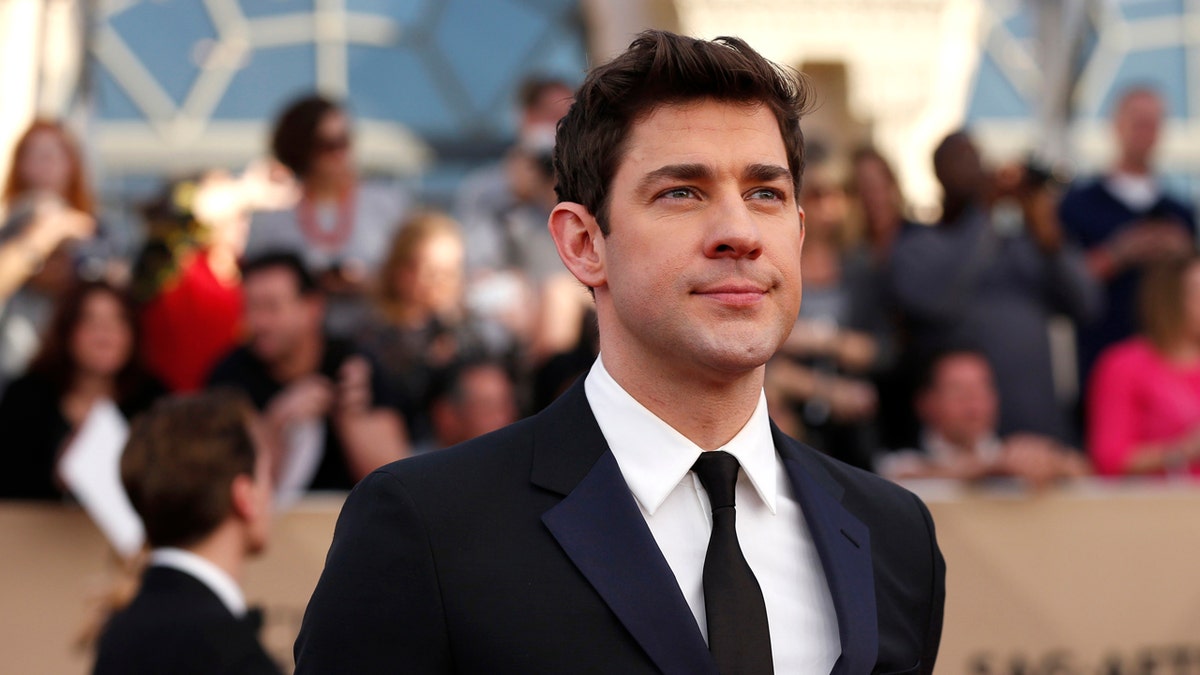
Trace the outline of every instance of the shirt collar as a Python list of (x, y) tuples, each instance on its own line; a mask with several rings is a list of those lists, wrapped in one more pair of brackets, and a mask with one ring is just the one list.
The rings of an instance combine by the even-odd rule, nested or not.
[[(652, 516), (692, 468), (702, 449), (647, 409), (614, 380), (603, 365), (602, 357), (598, 357), (585, 380), (585, 390), (590, 407), (632, 493), (644, 510)], [(760, 392), (759, 400), (754, 412), (742, 429), (725, 445), (719, 448), (735, 456), (760, 497), (773, 514), (776, 509), (778, 467), (764, 393)]]
[(244, 595), (235, 580), (226, 572), (210, 561), (194, 553), (178, 548), (163, 547), (155, 549), (150, 553), (150, 564), (179, 570), (194, 577), (210, 589), (235, 617), (242, 617), (247, 613), (247, 607)]

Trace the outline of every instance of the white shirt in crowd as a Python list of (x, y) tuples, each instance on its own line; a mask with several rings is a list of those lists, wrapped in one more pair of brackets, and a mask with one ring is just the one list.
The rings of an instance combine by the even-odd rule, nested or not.
[[(769, 622), (774, 667), (777, 673), (829, 673), (841, 652), (836, 614), (823, 569), (808, 528), (772, 439), (765, 398), (761, 392), (757, 408), (742, 430), (721, 449), (735, 456), (742, 467), (735, 490), (738, 540), (763, 592)], [(704, 561), (712, 526), (711, 510), (706, 492), (691, 468), (703, 450), (638, 403), (609, 374), (598, 357), (585, 382), (586, 395), (603, 434), (651, 532), (670, 567), (703, 635), (707, 635), (702, 579)]]

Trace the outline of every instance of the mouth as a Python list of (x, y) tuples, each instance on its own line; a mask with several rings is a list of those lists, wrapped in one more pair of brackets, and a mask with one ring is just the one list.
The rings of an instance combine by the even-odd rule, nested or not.
[(736, 306), (751, 306), (761, 301), (770, 290), (765, 286), (748, 282), (734, 282), (702, 287), (694, 291), (693, 294), (725, 305)]

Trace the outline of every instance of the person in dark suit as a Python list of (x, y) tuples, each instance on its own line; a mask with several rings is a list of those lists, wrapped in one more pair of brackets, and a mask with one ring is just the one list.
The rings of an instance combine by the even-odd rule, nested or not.
[(942, 623), (945, 569), (928, 511), (915, 496), (873, 475), (848, 467), (780, 433), (768, 418), (762, 389), (765, 364), (786, 337), (799, 311), (803, 213), (796, 200), (804, 161), (799, 122), (808, 98), (807, 85), (733, 37), (705, 41), (648, 30), (620, 57), (591, 71), (558, 129), (555, 162), (559, 201), (548, 223), (566, 267), (594, 293), (602, 349), (589, 374), (539, 415), (451, 449), (387, 465), (363, 480), (346, 501), (295, 647), (298, 673), (886, 673), (930, 673), (934, 667)]
[(125, 673), (267, 675), (281, 672), (257, 640), (262, 614), (248, 609), (238, 582), (247, 559), (261, 551), (266, 543), (271, 510), (270, 461), (260, 442), (251, 402), (235, 390), (217, 391), (163, 400), (136, 420), (121, 461), (121, 477), (131, 501), (143, 521), (152, 553), (139, 590), (130, 604), (110, 618), (100, 638), (94, 672), (98, 675)]

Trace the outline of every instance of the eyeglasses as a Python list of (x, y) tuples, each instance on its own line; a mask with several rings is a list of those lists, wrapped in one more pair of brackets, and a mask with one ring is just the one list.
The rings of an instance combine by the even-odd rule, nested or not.
[(351, 144), (351, 138), (349, 134), (344, 134), (339, 136), (330, 138), (323, 138), (319, 137), (315, 139), (314, 148), (314, 153), (319, 154), (327, 154), (347, 150)]

